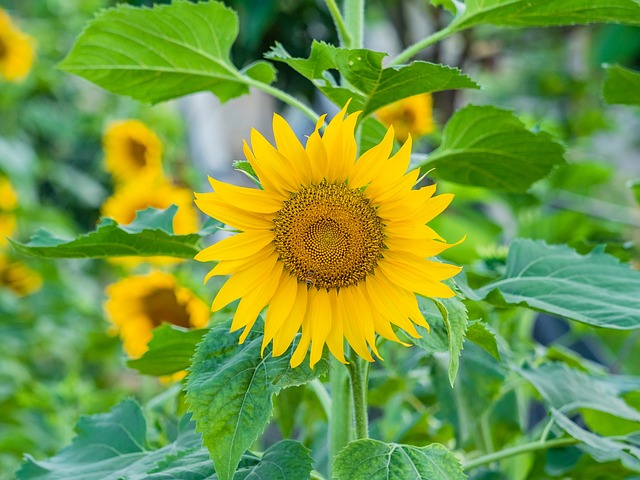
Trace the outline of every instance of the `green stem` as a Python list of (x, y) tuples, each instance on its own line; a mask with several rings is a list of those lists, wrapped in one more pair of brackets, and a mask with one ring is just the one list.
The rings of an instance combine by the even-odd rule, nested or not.
[(363, 48), (364, 8), (365, 0), (344, 0), (344, 17), (347, 29), (351, 36), (351, 41), (350, 48)]
[(329, 10), (339, 35), (340, 41), (342, 46), (347, 48), (351, 47), (352, 38), (348, 30), (341, 13), (335, 1), (336, 0), (324, 0)]
[(315, 122), (317, 121), (320, 115), (306, 105), (287, 93), (277, 88), (262, 82), (253, 79), (242, 74), (239, 78), (244, 83), (250, 86), (254, 87), (267, 93), (298, 109), (308, 117)]
[(507, 458), (530, 452), (573, 445), (579, 442), (576, 438), (567, 438), (554, 439), (544, 442), (536, 441), (521, 445), (506, 449), (479, 457), (463, 463), (463, 470), (469, 470)]
[(368, 381), (369, 363), (355, 354), (348, 367), (350, 377), (353, 400), (356, 434), (356, 439), (368, 438), (368, 426), (367, 399)]
[(438, 31), (408, 47), (391, 61), (390, 66), (404, 64), (405, 63), (421, 51), (431, 45), (454, 33), (456, 31), (449, 26)]
[(331, 362), (330, 384), (332, 401), (331, 402), (331, 414), (329, 418), (329, 432), (330, 466), (342, 448), (352, 439), (352, 423), (350, 385), (348, 380), (347, 371), (343, 364), (332, 357)]
[(315, 394), (319, 401), (327, 418), (327, 419), (331, 418), (332, 410), (332, 400), (324, 385), (321, 381), (317, 379), (312, 380), (308, 385)]

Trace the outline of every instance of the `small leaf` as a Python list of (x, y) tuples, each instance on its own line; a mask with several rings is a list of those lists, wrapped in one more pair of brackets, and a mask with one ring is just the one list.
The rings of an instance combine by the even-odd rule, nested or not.
[(510, 247), (505, 273), (501, 278), (474, 291), (464, 289), (464, 293), (474, 300), (484, 300), (499, 305), (521, 305), (595, 326), (616, 329), (640, 328), (640, 273), (605, 253), (602, 245), (583, 257), (566, 245), (551, 246), (541, 241), (516, 239)]
[(498, 349), (495, 333), (491, 331), (487, 324), (479, 320), (474, 320), (476, 321), (469, 322), (465, 337), (482, 348), (490, 354), (497, 360), (500, 361), (500, 355)]
[(261, 188), (263, 188), (252, 166), (248, 161), (244, 160), (235, 160), (232, 165), (234, 169), (241, 172), (251, 179), (257, 185)]
[(212, 328), (197, 349), (187, 384), (187, 398), (199, 431), (203, 432), (204, 442), (209, 449), (215, 465), (217, 474), (221, 480), (231, 480), (244, 451), (251, 446), (263, 431), (269, 420), (273, 407), (272, 397), (282, 389), (306, 383), (328, 371), (328, 362), (325, 358), (319, 362), (313, 371), (309, 366), (308, 360), (295, 369), (291, 369), (290, 360), (295, 344), (282, 356), (272, 357), (271, 346), (267, 346), (261, 357), (262, 334), (260, 330), (261, 321), (254, 327), (243, 344), (238, 344), (239, 333), (229, 333), (230, 320)]
[(269, 84), (273, 83), (276, 79), (277, 75), (277, 72), (275, 68), (271, 63), (264, 61), (255, 61), (243, 69), (242, 72), (249, 77), (262, 83)]
[[(100, 12), (79, 37), (70, 53), (60, 64), (60, 68), (89, 80), (113, 93), (129, 96), (137, 100), (154, 103), (201, 91), (212, 91), (222, 102), (249, 92), (244, 76), (231, 62), (229, 57), (230, 49), (238, 34), (238, 19), (236, 13), (220, 2), (193, 3), (182, 0), (176, 0), (170, 5), (156, 6), (152, 9), (122, 5)], [(252, 77), (261, 81), (267, 77), (264, 65), (252, 68)]]
[(13, 247), (24, 254), (40, 258), (102, 258), (122, 256), (163, 256), (181, 258), (193, 258), (199, 251), (197, 247), (200, 238), (199, 234), (173, 235), (171, 226), (177, 207), (173, 205), (165, 210), (148, 209), (138, 213), (135, 221), (128, 225), (120, 226), (112, 219), (104, 218), (96, 230), (73, 239), (62, 239), (43, 229), (37, 231), (27, 244), (10, 240)]
[(432, 299), (440, 311), (446, 325), (449, 341), (448, 340), (449, 362), (448, 375), (451, 386), (453, 387), (459, 366), (460, 354), (462, 350), (467, 326), (468, 317), (466, 307), (458, 297), (441, 299)]
[(450, 480), (463, 480), (467, 477), (463, 472), (459, 461), (451, 451), (439, 444), (432, 444), (425, 447), (417, 447), (392, 443), (388, 444), (372, 439), (362, 439), (349, 443), (338, 455), (334, 464), (334, 479), (339, 480), (372, 480), (405, 479)]
[(207, 331), (206, 329), (189, 330), (165, 323), (153, 330), (153, 337), (148, 345), (148, 349), (141, 358), (129, 360), (127, 365), (143, 374), (159, 376), (168, 375), (182, 371), (189, 367), (197, 345)]
[(605, 77), (603, 89), (603, 95), (606, 102), (612, 104), (640, 105), (640, 73), (617, 65), (605, 66)]
[(423, 168), (435, 168), (434, 175), (452, 182), (511, 192), (525, 192), (533, 183), (549, 174), (554, 166), (564, 164), (564, 148), (544, 132), (534, 133), (526, 129), (522, 123), (513, 113), (490, 106), (476, 106), (470, 105), (456, 112), (444, 128), (442, 143), (428, 158)]

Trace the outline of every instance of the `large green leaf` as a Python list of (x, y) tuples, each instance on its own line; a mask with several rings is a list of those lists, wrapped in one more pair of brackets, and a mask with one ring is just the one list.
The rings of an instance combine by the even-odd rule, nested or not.
[(475, 291), (464, 289), (465, 294), (475, 300), (483, 299), (501, 305), (507, 304), (522, 305), (596, 326), (617, 329), (640, 328), (640, 273), (605, 253), (603, 247), (599, 247), (583, 257), (566, 245), (552, 246), (540, 241), (517, 239), (511, 244), (504, 276)]
[(199, 234), (173, 235), (171, 224), (178, 207), (174, 205), (164, 210), (149, 209), (139, 212), (134, 222), (128, 225), (118, 225), (114, 220), (107, 218), (103, 219), (95, 231), (80, 236), (75, 239), (62, 239), (43, 229), (37, 231), (27, 244), (11, 241), (14, 249), (31, 256), (41, 258), (102, 258), (122, 256), (164, 256), (182, 258), (193, 258), (199, 251), (197, 247), (200, 238)]
[(551, 136), (543, 132), (534, 133), (526, 129), (522, 123), (512, 112), (489, 106), (476, 106), (470, 105), (456, 112), (446, 125), (443, 134), (442, 144), (428, 157), (423, 167), (428, 169), (435, 168), (433, 175), (452, 182), (510, 192), (525, 192), (536, 181), (548, 175), (554, 166), (565, 163), (563, 156), (564, 148), (553, 140)]
[(379, 480), (398, 479), (451, 480), (463, 480), (467, 477), (463, 472), (459, 461), (451, 451), (439, 444), (432, 444), (425, 447), (420, 447), (390, 443), (390, 444), (371, 439), (362, 439), (350, 443), (339, 453), (334, 464), (334, 480)]
[(243, 344), (238, 344), (239, 333), (229, 333), (230, 322), (226, 322), (211, 329), (197, 349), (187, 384), (187, 398), (199, 431), (203, 432), (204, 442), (211, 453), (220, 480), (231, 480), (244, 451), (251, 446), (263, 431), (270, 418), (273, 407), (272, 396), (284, 388), (306, 383), (328, 371), (328, 360), (322, 359), (312, 371), (307, 361), (295, 369), (290, 368), (290, 359), (295, 345), (280, 357), (273, 357), (269, 345), (261, 356), (262, 332), (260, 319)]
[(182, 419), (177, 437), (172, 443), (156, 450), (149, 450), (146, 439), (146, 422), (139, 406), (134, 400), (125, 400), (108, 413), (81, 418), (76, 427), (77, 436), (73, 439), (72, 444), (50, 459), (39, 461), (27, 455), (26, 461), (16, 475), (17, 480), (116, 480), (122, 478), (129, 480), (142, 480), (148, 478), (147, 473), (156, 469), (158, 463), (164, 460), (167, 456), (190, 452), (196, 449), (201, 450), (201, 436), (195, 433), (194, 425), (187, 416)]
[(640, 73), (617, 65), (604, 67), (606, 72), (603, 90), (603, 95), (606, 102), (612, 104), (619, 104), (640, 105)]
[(532, 0), (466, 0), (464, 11), (454, 20), (451, 27), (455, 32), (479, 24), (491, 24), (499, 26), (515, 27), (552, 26), (598, 23), (624, 23), (632, 25), (640, 25), (640, 5), (632, 0), (556, 0), (550, 1)]
[(153, 330), (153, 337), (148, 345), (148, 349), (140, 358), (127, 361), (128, 366), (144, 374), (160, 376), (172, 374), (184, 370), (189, 367), (197, 344), (201, 341), (206, 329), (189, 330), (165, 323)]
[(222, 101), (248, 93), (248, 83), (253, 81), (270, 82), (275, 76), (272, 68), (261, 62), (241, 72), (231, 63), (229, 53), (238, 33), (238, 19), (236, 13), (220, 2), (193, 3), (183, 0), (176, 0), (170, 5), (157, 6), (152, 9), (123, 5), (100, 12), (79, 37), (72, 50), (59, 66), (64, 70), (80, 76), (116, 94), (126, 95), (145, 102), (157, 102), (201, 91), (211, 91)]
[[(442, 65), (419, 61), (407, 65), (383, 68), (382, 60), (386, 54), (364, 49), (353, 49), (339, 48), (323, 43), (313, 42), (309, 59), (295, 58), (291, 57), (281, 44), (277, 44), (265, 57), (285, 63), (314, 83), (325, 95), (340, 107), (351, 99), (350, 110), (362, 110), (365, 117), (383, 106), (413, 95), (453, 89), (470, 88), (480, 88), (477, 84), (457, 69)], [(338, 85), (328, 70), (336, 68), (346, 81), (345, 87)]]

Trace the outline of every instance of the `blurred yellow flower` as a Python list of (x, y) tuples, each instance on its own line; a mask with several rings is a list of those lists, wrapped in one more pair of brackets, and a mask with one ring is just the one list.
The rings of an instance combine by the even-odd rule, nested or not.
[(417, 137), (428, 134), (434, 131), (432, 99), (431, 93), (421, 94), (406, 98), (381, 108), (375, 114), (385, 126), (393, 126), (395, 131), (396, 139), (400, 142), (405, 142), (409, 136)]
[(39, 273), (31, 269), (26, 265), (17, 261), (12, 261), (3, 254), (0, 254), (0, 287), (11, 289), (16, 295), (24, 296), (32, 293), (38, 290), (42, 284), (42, 279)]
[(139, 175), (162, 175), (162, 143), (156, 134), (143, 123), (137, 120), (125, 120), (110, 123), (103, 136), (103, 144), (105, 152), (105, 164), (106, 168), (118, 182), (126, 182), (137, 179)]
[(28, 74), (31, 69), (34, 58), (34, 42), (33, 38), (22, 32), (12, 23), (11, 18), (4, 10), (0, 8), (0, 77), (8, 81), (19, 82), (23, 80)]
[(138, 211), (150, 208), (165, 209), (174, 204), (179, 208), (173, 220), (173, 229), (175, 234), (187, 234), (196, 232), (198, 228), (198, 216), (193, 204), (193, 192), (189, 189), (175, 186), (164, 178), (148, 174), (117, 188), (113, 195), (106, 200), (102, 207), (102, 215), (113, 219), (119, 223), (125, 225), (131, 223), (135, 218)]
[(190, 290), (177, 284), (175, 276), (159, 271), (154, 271), (147, 275), (128, 277), (108, 286), (106, 290), (108, 298), (105, 304), (106, 316), (113, 326), (112, 332), (118, 334), (122, 339), (125, 352), (132, 358), (140, 357), (147, 350), (147, 346), (152, 337), (152, 330), (164, 322), (185, 328), (202, 328), (207, 325), (210, 315), (208, 306)]
[(196, 203), (203, 212), (242, 231), (205, 249), (196, 256), (197, 261), (219, 261), (208, 275), (231, 275), (216, 296), (211, 309), (216, 311), (235, 300), (241, 298), (231, 326), (232, 331), (244, 328), (239, 341), (244, 342), (262, 309), (268, 306), (265, 319), (263, 349), (273, 340), (273, 356), (283, 355), (301, 329), (302, 334), (290, 361), (292, 367), (299, 366), (311, 347), (310, 363), (312, 367), (320, 360), (325, 344), (338, 360), (345, 362), (344, 339), (364, 360), (373, 361), (369, 348), (377, 355), (376, 334), (401, 343), (391, 325), (396, 325), (414, 337), (420, 337), (413, 324), (429, 327), (419, 310), (415, 293), (429, 297), (451, 297), (455, 293), (441, 281), (458, 274), (460, 267), (425, 259), (440, 253), (451, 246), (425, 224), (446, 209), (453, 196), (449, 194), (434, 196), (435, 185), (414, 189), (419, 176), (417, 169), (407, 173), (411, 150), (411, 137), (397, 153), (390, 157), (395, 132), (391, 126), (382, 142), (358, 158), (354, 132), (359, 111), (344, 118), (346, 106), (329, 124), (321, 137), (319, 130), (325, 121), (323, 116), (303, 147), (285, 120), (275, 114), (273, 124), (276, 149), (255, 129), (251, 135), (252, 151), (245, 142), (245, 154), (262, 183), (263, 190), (234, 186), (210, 179), (214, 192), (196, 194)]
[(6, 245), (7, 242), (6, 237), (10, 237), (14, 234), (16, 227), (16, 219), (14, 211), (16, 209), (18, 200), (17, 195), (10, 182), (7, 177), (0, 176), (0, 247)]

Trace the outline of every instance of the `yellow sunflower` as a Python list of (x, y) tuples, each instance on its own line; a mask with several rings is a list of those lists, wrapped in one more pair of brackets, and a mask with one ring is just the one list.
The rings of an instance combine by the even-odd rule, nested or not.
[(137, 120), (124, 120), (109, 124), (103, 136), (103, 144), (105, 152), (105, 162), (106, 168), (118, 182), (126, 182), (130, 180), (136, 180), (139, 175), (155, 174), (162, 175), (162, 143), (156, 134), (143, 123)]
[(17, 195), (10, 181), (5, 177), (0, 176), (0, 247), (7, 243), (6, 237), (12, 236), (15, 231), (16, 225), (16, 219), (14, 211), (16, 209), (18, 200)]
[(34, 58), (34, 40), (28, 35), (22, 32), (13, 25), (11, 18), (4, 10), (0, 8), (0, 76), (8, 81), (19, 82), (23, 80), (28, 74), (31, 69)]
[(132, 358), (140, 357), (147, 349), (147, 345), (152, 338), (152, 330), (164, 322), (186, 328), (201, 328), (207, 325), (210, 313), (206, 304), (188, 289), (177, 284), (176, 278), (169, 274), (158, 271), (154, 271), (147, 275), (129, 277), (108, 286), (106, 290), (108, 298), (105, 304), (107, 317), (113, 326), (113, 333), (118, 333), (123, 341), (124, 350)]
[(0, 287), (9, 289), (18, 295), (23, 296), (28, 295), (38, 290), (42, 284), (42, 279), (39, 273), (31, 269), (23, 263), (11, 260), (3, 254), (0, 253)]
[(376, 115), (385, 126), (393, 126), (395, 131), (396, 139), (400, 142), (405, 142), (410, 135), (416, 137), (428, 134), (434, 131), (432, 99), (431, 94), (427, 93), (409, 97), (383, 107), (376, 112)]
[(375, 334), (400, 343), (392, 324), (418, 338), (414, 324), (429, 328), (419, 310), (415, 293), (429, 297), (450, 297), (455, 293), (441, 282), (459, 273), (459, 267), (425, 259), (438, 254), (451, 246), (425, 224), (444, 210), (453, 198), (449, 193), (433, 197), (435, 185), (413, 190), (418, 178), (419, 170), (408, 172), (411, 148), (411, 137), (391, 159), (394, 131), (391, 127), (382, 142), (358, 158), (354, 131), (359, 112), (344, 118), (346, 107), (329, 124), (321, 137), (319, 130), (324, 121), (322, 117), (304, 149), (284, 119), (275, 114), (273, 124), (276, 148), (254, 129), (251, 135), (253, 152), (245, 142), (245, 154), (262, 183), (263, 191), (235, 186), (209, 179), (215, 193), (196, 194), (196, 203), (203, 212), (242, 231), (205, 249), (196, 256), (197, 261), (219, 261), (208, 275), (231, 275), (214, 299), (212, 310), (216, 311), (235, 300), (241, 298), (231, 326), (232, 331), (244, 328), (240, 341), (244, 341), (261, 310), (267, 305), (263, 348), (273, 340), (273, 355), (282, 355), (291, 344), (297, 332), (302, 331), (301, 339), (291, 359), (292, 368), (301, 364), (311, 345), (310, 363), (313, 367), (321, 357), (325, 343), (338, 360), (345, 362), (344, 338), (357, 354), (369, 361), (373, 361), (370, 349), (378, 356)]

